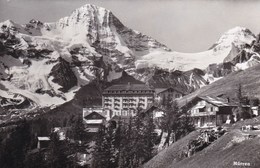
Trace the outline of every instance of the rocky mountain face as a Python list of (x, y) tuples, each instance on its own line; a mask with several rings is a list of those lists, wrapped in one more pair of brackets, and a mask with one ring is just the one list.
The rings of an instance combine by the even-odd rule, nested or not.
[(146, 84), (147, 84), (153, 88), (160, 88), (175, 87), (182, 91), (182, 92), (186, 94), (191, 93), (191, 92), (208, 84), (208, 80), (204, 77), (205, 75), (204, 71), (203, 71), (199, 69), (194, 69), (187, 71), (182, 71), (176, 70), (170, 71), (163, 69), (155, 67), (155, 68), (144, 69), (140, 70), (137, 71), (137, 76), (142, 77), (140, 76), (144, 76), (139, 80), (144, 80)]
[[(249, 30), (239, 27), (232, 29), (226, 33), (207, 51), (198, 53), (181, 53), (172, 51), (164, 45), (152, 38), (125, 26), (110, 11), (103, 8), (87, 4), (73, 11), (69, 16), (62, 18), (56, 22), (52, 23), (43, 23), (37, 20), (32, 20), (27, 24), (23, 25), (17, 24), (9, 20), (0, 23), (0, 106), (19, 115), (29, 111), (45, 107), (53, 108), (73, 99), (78, 90), (95, 79), (105, 81), (110, 81), (120, 78), (125, 72), (133, 77), (154, 87), (165, 87), (174, 86), (180, 88), (187, 93), (191, 92), (214, 81), (218, 78), (223, 76), (237, 69), (241, 69), (258, 64), (259, 54), (259, 37), (256, 38)], [(214, 65), (207, 66), (213, 63), (217, 63)]]
[(86, 5), (72, 12), (70, 16), (62, 18), (54, 23), (45, 23), (35, 20), (31, 20), (28, 24), (20, 25), (8, 20), (0, 24), (0, 76), (1, 80), (0, 87), (1, 94), (0, 99), (1, 106), (9, 110), (19, 110), (23, 109), (29, 111), (38, 108), (47, 107), (59, 105), (72, 99), (77, 91), (83, 86), (95, 79), (107, 81), (111, 81), (121, 77), (123, 70), (133, 74), (135, 70), (135, 60), (143, 55), (157, 51), (171, 51), (166, 46), (158, 42), (150, 37), (126, 27), (108, 10), (92, 5)]
[(260, 62), (260, 45), (259, 40), (260, 36), (258, 34), (256, 37), (252, 33), (247, 29), (243, 29), (246, 33), (245, 37), (251, 35), (249, 36), (255, 37), (251, 42), (243, 45), (239, 48), (234, 45), (234, 43), (232, 43), (232, 49), (230, 53), (223, 61), (223, 63), (217, 64), (211, 64), (207, 67), (205, 71), (207, 74), (211, 74), (213, 77), (218, 78), (223, 77), (232, 72), (240, 70), (244, 70), (259, 64)]

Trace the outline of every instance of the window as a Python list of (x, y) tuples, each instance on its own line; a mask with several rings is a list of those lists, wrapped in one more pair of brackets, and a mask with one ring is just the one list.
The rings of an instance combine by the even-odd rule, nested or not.
[(209, 107), (207, 111), (210, 112), (214, 111), (214, 107)]

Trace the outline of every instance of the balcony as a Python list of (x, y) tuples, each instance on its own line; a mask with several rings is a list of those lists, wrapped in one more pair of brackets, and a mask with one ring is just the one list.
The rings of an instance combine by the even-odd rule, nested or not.
[(105, 98), (104, 101), (107, 102), (111, 102), (112, 100), (108, 98)]
[(116, 102), (115, 101), (114, 106), (121, 106), (121, 103), (120, 102)]
[(111, 106), (111, 104), (109, 103), (104, 103), (105, 106)]
[(138, 105), (141, 106), (145, 106), (145, 103), (141, 102), (139, 102)]
[(113, 100), (116, 102), (120, 102), (120, 99), (116, 98)]
[(146, 100), (144, 98), (140, 98), (139, 100), (140, 102), (144, 102)]
[(123, 99), (123, 102), (129, 102), (129, 100), (127, 99)]
[(213, 112), (201, 112), (191, 113), (191, 116), (194, 117), (207, 116), (209, 116), (216, 115), (216, 111), (211, 111)]

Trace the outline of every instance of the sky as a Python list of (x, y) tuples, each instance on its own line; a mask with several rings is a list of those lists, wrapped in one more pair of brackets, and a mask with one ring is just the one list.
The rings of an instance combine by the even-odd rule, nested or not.
[(27, 23), (32, 19), (37, 19), (43, 22), (54, 22), (65, 16), (67, 16), (75, 9), (88, 3), (104, 7), (112, 11), (116, 17), (118, 17), (125, 26), (139, 31), (154, 38), (160, 42), (166, 45), (174, 51), (185, 52), (197, 52), (204, 51), (213, 45), (224, 32), (236, 26), (240, 26), (248, 28), (255, 34), (260, 33), (260, 0), (175, 0), (0, 0), (0, 22), (9, 19), (22, 24)]

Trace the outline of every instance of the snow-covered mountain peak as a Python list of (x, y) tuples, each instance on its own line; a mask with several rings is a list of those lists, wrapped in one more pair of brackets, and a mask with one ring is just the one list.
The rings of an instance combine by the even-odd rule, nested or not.
[(3, 32), (8, 30), (15, 31), (16, 31), (16, 30), (21, 28), (21, 26), (15, 23), (11, 20), (7, 20), (5, 21), (0, 23), (0, 32)]
[(229, 30), (222, 35), (216, 43), (216, 45), (220, 45), (222, 47), (231, 47), (232, 45), (232, 43), (237, 47), (240, 49), (241, 49), (242, 45), (249, 44), (251, 44), (254, 39), (255, 41), (255, 36), (249, 29), (242, 27), (237, 26)]
[(110, 11), (104, 8), (93, 5), (87, 4), (73, 11), (70, 16), (65, 17), (59, 20), (59, 23), (61, 27), (72, 26), (76, 26), (74, 25), (80, 24), (85, 27), (88, 28), (89, 24), (90, 26), (92, 22), (95, 22), (95, 24), (101, 24), (104, 22), (108, 22), (108, 17), (111, 13)]
[(5, 26), (10, 27), (14, 26), (14, 22), (11, 20), (7, 20), (3, 22), (2, 21), (1, 25), (7, 25)]
[(0, 105), (9, 108), (21, 108), (21, 103), (27, 109), (30, 105), (44, 107), (61, 104), (72, 99), (78, 89), (98, 77), (102, 79), (110, 81), (121, 77), (123, 70), (135, 73), (135, 61), (143, 56), (156, 51), (170, 51), (167, 47), (150, 37), (126, 27), (108, 10), (92, 5), (87, 4), (73, 11), (70, 15), (52, 23), (43, 23), (37, 20), (33, 19), (29, 23), (22, 25), (17, 24), (9, 20), (0, 24), (0, 77), (1, 83), (7, 90), (2, 90), (7, 96), (0, 95), (0, 100), (9, 101), (15, 101), (14, 95), (19, 94), (24, 100), (17, 103), (4, 103)]
[(100, 7), (95, 5), (89, 4), (87, 4), (79, 8), (74, 10), (72, 13), (72, 14), (76, 13), (77, 14), (90, 14), (92, 13), (94, 15), (98, 14), (102, 16), (103, 14), (103, 17), (105, 13), (111, 13), (111, 11), (102, 7)]
[(76, 13), (85, 14), (93, 13), (94, 14), (98, 14), (102, 16), (103, 14), (103, 17), (105, 13), (111, 13), (111, 11), (102, 7), (100, 7), (95, 5), (89, 4), (87, 4), (73, 11), (73, 13), (76, 12)]
[[(197, 53), (187, 53), (173, 52), (168, 48), (154, 39), (137, 31), (131, 29), (123, 25), (117, 17), (112, 14), (112, 12), (104, 8), (87, 4), (73, 11), (70, 15), (52, 23), (43, 23), (34, 19), (24, 25), (20, 25), (8, 20), (0, 24), (0, 80), (5, 90), (0, 89), (4, 94), (1, 93), (0, 98), (4, 104), (0, 102), (0, 106), (4, 106), (7, 108), (27, 108), (33, 106), (46, 107), (54, 105), (60, 105), (72, 99), (78, 89), (87, 84), (96, 78), (110, 81), (121, 77), (123, 70), (138, 79), (142, 80), (146, 82), (148, 76), (152, 76), (154, 68), (162, 69), (188, 71), (196, 68), (205, 69), (209, 64), (216, 63), (222, 63), (227, 56), (232, 60), (245, 44), (250, 44), (255, 37), (251, 32), (243, 28), (234, 28), (225, 33), (213, 47), (209, 50)], [(199, 77), (195, 77), (193, 70), (192, 73), (185, 74), (183, 78), (174, 78), (176, 74), (172, 74), (175, 82), (185, 83), (191, 87), (199, 87), (205, 84), (205, 80)], [(18, 104), (16, 102), (16, 95), (20, 96)]]

